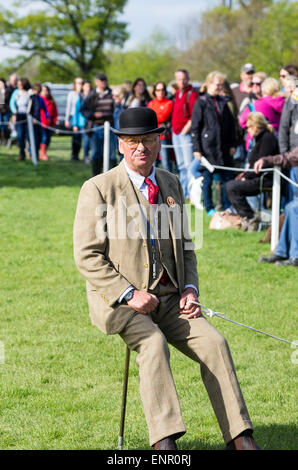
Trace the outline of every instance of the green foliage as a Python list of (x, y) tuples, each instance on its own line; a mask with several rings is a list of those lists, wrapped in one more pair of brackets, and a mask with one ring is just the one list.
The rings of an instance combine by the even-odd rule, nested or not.
[(272, 5), (266, 16), (258, 21), (255, 27), (251, 40), (251, 44), (249, 48), (249, 54), (252, 60), (255, 64), (257, 68), (264, 70), (271, 76), (276, 76), (282, 66), (291, 63), (297, 64), (298, 50), (298, 38), (297, 34), (298, 28), (298, 2), (291, 2), (284, 0)]
[(242, 65), (246, 62), (254, 62), (257, 68), (271, 75), (276, 75), (281, 65), (291, 62), (296, 63), (298, 47), (297, 33), (298, 13), (298, 3), (285, 0), (273, 2), (272, 0), (239, 0), (233, 9), (225, 7), (217, 7), (203, 13), (199, 22), (195, 23), (193, 18), (185, 28), (196, 30), (197, 38), (191, 42), (181, 57), (185, 66), (189, 68), (191, 75), (202, 81), (211, 70), (218, 70), (226, 74), (230, 81), (239, 81), (239, 73)]
[(110, 51), (109, 56), (109, 63), (106, 68), (110, 82), (114, 84), (122, 82), (127, 79), (134, 81), (138, 76), (144, 78), (148, 85), (160, 80), (168, 82), (173, 79), (174, 73), (177, 66), (177, 55), (172, 47), (169, 46), (170, 42), (168, 37), (160, 31), (155, 31), (146, 42), (142, 43), (134, 50), (125, 52), (119, 50)]
[[(125, 23), (117, 20), (117, 16), (122, 13), (127, 0), (85, 0), (82, 8), (82, 0), (72, 0), (70, 4), (69, 0), (43, 0), (38, 4), (43, 3), (47, 8), (21, 16), (7, 9), (3, 9), (0, 15), (1, 41), (4, 45), (17, 45), (20, 50), (28, 52), (28, 60), (33, 56), (38, 55), (44, 63), (49, 63), (54, 67), (63, 71), (65, 76), (72, 80), (75, 71), (86, 78), (105, 66), (105, 59), (104, 47), (108, 44), (121, 46), (128, 36)], [(18, 6), (14, 2), (13, 7)]]
[[(175, 70), (180, 66), (189, 69), (192, 79), (202, 81), (211, 70), (218, 70), (226, 74), (230, 81), (239, 81), (239, 73), (242, 65), (246, 62), (253, 62), (257, 68), (271, 75), (276, 76), (280, 67), (288, 63), (296, 63), (298, 54), (298, 2), (287, 0), (240, 0), (221, 2), (224, 6), (208, 9), (198, 18), (193, 16), (181, 26), (184, 30), (178, 47), (172, 39), (159, 30), (155, 31), (150, 37), (132, 50), (126, 51), (122, 49), (124, 41), (128, 37), (125, 24), (116, 18), (123, 10), (128, 0), (85, 0), (83, 9), (81, 0), (41, 0), (48, 8), (34, 11), (22, 16), (13, 13), (11, 9), (3, 9), (0, 14), (1, 42), (13, 46), (17, 44), (24, 54), (16, 58), (4, 61), (0, 67), (1, 74), (6, 76), (16, 69), (20, 75), (26, 75), (32, 80), (59, 82), (70, 82), (77, 74), (91, 80), (100, 69), (108, 74), (110, 83), (117, 84), (127, 79), (133, 80), (141, 75), (149, 85), (161, 79), (167, 82), (173, 79)], [(18, 3), (32, 6), (36, 2), (24, 1)]]

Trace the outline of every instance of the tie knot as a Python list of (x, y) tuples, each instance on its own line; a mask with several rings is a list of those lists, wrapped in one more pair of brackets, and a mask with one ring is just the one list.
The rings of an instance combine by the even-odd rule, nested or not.
[(158, 186), (154, 184), (151, 180), (151, 179), (146, 177), (145, 180), (145, 182), (148, 186), (148, 199), (150, 204), (157, 204), (159, 190)]

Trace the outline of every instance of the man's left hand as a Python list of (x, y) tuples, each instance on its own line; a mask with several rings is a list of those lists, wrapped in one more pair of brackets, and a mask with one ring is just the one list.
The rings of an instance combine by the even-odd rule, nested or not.
[[(188, 319), (195, 318), (201, 316), (201, 310), (200, 306), (197, 305), (198, 299), (196, 291), (193, 288), (189, 287), (182, 294), (180, 300), (180, 314), (186, 314)], [(192, 302), (196, 302), (197, 303), (192, 303)]]

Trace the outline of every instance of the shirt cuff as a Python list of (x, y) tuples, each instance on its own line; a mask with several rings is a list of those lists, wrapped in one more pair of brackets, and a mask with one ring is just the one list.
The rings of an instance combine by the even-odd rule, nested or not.
[(197, 287), (191, 284), (186, 284), (188, 285), (185, 285), (184, 289), (186, 289), (190, 287), (194, 289), (197, 293), (197, 294), (199, 297), (199, 293), (197, 288), (195, 288)]
[(121, 303), (123, 299), (126, 295), (128, 293), (132, 290), (135, 289), (131, 284), (121, 295), (118, 299), (118, 301), (119, 305)]

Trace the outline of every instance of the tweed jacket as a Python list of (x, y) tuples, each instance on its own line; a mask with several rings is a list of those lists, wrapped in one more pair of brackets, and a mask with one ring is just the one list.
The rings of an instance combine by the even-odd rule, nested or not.
[[(77, 267), (86, 280), (87, 298), (92, 323), (105, 333), (110, 334), (120, 333), (131, 316), (137, 314), (127, 305), (119, 304), (118, 300), (122, 293), (132, 284), (138, 290), (148, 291), (150, 270), (146, 225), (134, 187), (128, 175), (123, 162), (115, 168), (92, 178), (84, 183), (80, 192), (74, 223), (74, 256)], [(163, 217), (168, 218), (169, 232), (172, 239), (179, 293), (183, 293), (186, 284), (192, 284), (198, 288), (197, 264), (192, 241), (185, 227), (186, 214), (183, 210), (184, 198), (180, 182), (176, 176), (158, 167), (155, 174), (165, 208), (170, 207), (169, 213), (163, 212)]]

